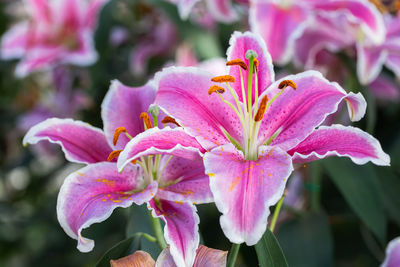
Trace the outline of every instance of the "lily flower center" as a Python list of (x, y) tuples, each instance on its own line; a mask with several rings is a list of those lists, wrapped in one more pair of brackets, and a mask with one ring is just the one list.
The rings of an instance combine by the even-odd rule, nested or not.
[[(161, 178), (164, 171), (171, 160), (173, 156), (164, 156), (160, 154), (152, 155), (143, 156), (130, 162), (134, 165), (138, 164), (141, 166), (144, 174), (144, 186), (149, 185), (152, 181), (161, 182), (162, 184)], [(147, 112), (142, 112), (139, 118), (143, 120), (144, 126), (145, 131), (154, 127), (158, 127), (158, 121), (157, 119), (159, 111), (158, 107), (151, 107), (149, 111), (153, 116), (153, 121)], [(113, 144), (116, 145), (121, 134), (125, 134), (129, 139), (134, 139), (127, 131), (125, 127), (118, 127), (114, 132), (113, 140)], [(111, 161), (119, 156), (122, 150), (113, 150), (109, 155), (107, 159), (109, 161)], [(161, 121), (164, 125), (167, 123), (173, 123), (179, 126), (179, 125), (172, 117), (167, 116)]]
[[(258, 145), (257, 140), (262, 120), (267, 110), (271, 105), (283, 92), (288, 86), (295, 90), (297, 86), (292, 80), (285, 80), (280, 83), (278, 87), (280, 91), (270, 99), (265, 95), (259, 100), (258, 79), (259, 63), (256, 52), (252, 50), (248, 50), (245, 56), (248, 61), (248, 66), (242, 59), (236, 59), (228, 61), (225, 65), (233, 67), (238, 66), (240, 75), (240, 81), (235, 81), (234, 77), (229, 75), (217, 76), (210, 80), (217, 83), (225, 83), (229, 91), (234, 100), (234, 104), (224, 98), (225, 89), (217, 85), (212, 85), (208, 92), (210, 95), (214, 93), (218, 94), (222, 102), (230, 107), (235, 113), (239, 119), (243, 130), (243, 138), (242, 143), (234, 139), (229, 133), (224, 130), (223, 131), (228, 140), (244, 153), (246, 160), (258, 160)], [(240, 82), (242, 100), (240, 100), (236, 91), (228, 83)], [(263, 145), (269, 145), (279, 134), (281, 130), (277, 130)], [(248, 71), (248, 76), (244, 77), (242, 70)], [(254, 79), (254, 103), (253, 100), (253, 77)], [(247, 91), (246, 93), (245, 80), (247, 78)]]

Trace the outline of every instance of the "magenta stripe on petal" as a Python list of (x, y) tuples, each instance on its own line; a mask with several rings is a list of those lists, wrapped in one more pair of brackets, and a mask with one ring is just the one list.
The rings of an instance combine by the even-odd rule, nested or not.
[(75, 121), (71, 119), (65, 119), (51, 118), (40, 123), (31, 128), (25, 136), (23, 140), (23, 144), (35, 144), (43, 140), (60, 145), (65, 155), (66, 159), (72, 162), (83, 163), (93, 163), (105, 161), (112, 150), (108, 145), (104, 134), (101, 130), (81, 121)]
[[(336, 112), (341, 101), (347, 99), (349, 104), (349, 112), (353, 120), (359, 119), (364, 115), (366, 107), (366, 103), (361, 94), (347, 94), (337, 83), (326, 80), (319, 72), (313, 71), (307, 71), (299, 74), (286, 76), (282, 80), (292, 80), (298, 85), (296, 90), (289, 87), (275, 100), (267, 110), (261, 123), (259, 138), (259, 143), (265, 143), (268, 139), (277, 134), (276, 138), (271, 144), (276, 145), (285, 150), (291, 149), (304, 139), (318, 126), (323, 122), (328, 115)], [(281, 90), (277, 88), (281, 80), (280, 80), (270, 86), (266, 92), (270, 100)]]
[[(134, 203), (140, 205), (150, 200), (156, 193), (158, 185), (154, 182), (147, 187), (143, 184), (140, 171), (135, 167), (125, 168), (124, 172), (119, 173), (115, 163), (103, 162), (101, 163), (91, 164), (73, 173), (67, 177), (60, 190), (57, 203), (57, 213), (59, 222), (67, 234), (71, 237), (78, 240), (78, 249), (83, 252), (87, 252), (92, 250), (94, 246), (94, 242), (81, 236), (81, 231), (94, 223), (101, 222), (107, 219), (116, 207), (127, 207)], [(137, 193), (127, 193), (133, 190), (138, 191)]]
[(294, 148), (287, 152), (293, 156), (293, 161), (296, 163), (301, 163), (320, 159), (331, 156), (349, 157), (355, 164), (364, 164), (370, 161), (377, 165), (390, 165), (390, 157), (382, 149), (379, 141), (367, 133), (355, 127), (338, 125), (334, 125), (330, 126), (321, 126)]
[(164, 228), (164, 236), (167, 242), (170, 246), (170, 252), (176, 265), (180, 267), (192, 266), (195, 259), (196, 251), (199, 244), (199, 236), (198, 229), (199, 219), (196, 208), (194, 205), (187, 203), (176, 203), (161, 199), (154, 199), (149, 202), (149, 209), (153, 210), (153, 217), (160, 217), (166, 224)]
[(223, 214), (220, 219), (221, 226), (224, 233), (232, 243), (240, 243), (245, 242), (250, 246), (256, 244), (262, 236), (265, 231), (267, 224), (267, 219), (270, 213), (269, 207), (275, 204), (282, 197), (286, 182), (293, 169), (290, 156), (279, 148), (262, 146), (259, 149), (259, 158), (255, 161), (245, 161), (242, 153), (238, 151), (232, 144), (227, 144), (216, 148), (205, 154), (204, 160), (206, 172), (210, 177), (210, 186), (213, 193), (215, 202), (219, 211)]

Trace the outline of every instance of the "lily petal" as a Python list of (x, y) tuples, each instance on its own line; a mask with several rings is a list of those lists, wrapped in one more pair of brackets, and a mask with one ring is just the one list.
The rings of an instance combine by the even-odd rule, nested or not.
[[(196, 257), (194, 262), (193, 267), (225, 267), (227, 259), (227, 251), (223, 251), (206, 247), (200, 244), (196, 252)], [(176, 267), (175, 263), (171, 255), (168, 246), (160, 254), (157, 260), (155, 267)]]
[(166, 224), (164, 228), (164, 236), (167, 242), (170, 246), (170, 252), (175, 263), (179, 267), (192, 266), (196, 255), (196, 250), (199, 244), (199, 235), (198, 230), (199, 218), (196, 212), (196, 208), (193, 204), (185, 203), (178, 204), (166, 200), (160, 199), (154, 200), (154, 199), (149, 202), (149, 209), (151, 209), (153, 217), (160, 217)]
[(195, 204), (208, 203), (212, 202), (213, 200), (212, 194), (209, 187), (209, 177), (206, 175), (202, 158), (199, 156), (197, 160), (190, 160), (178, 157), (173, 157), (163, 156), (163, 159), (160, 165), (167, 164), (159, 180), (159, 189), (157, 195), (159, 197), (167, 200), (181, 202), (191, 202)]
[(386, 254), (385, 261), (382, 263), (381, 267), (395, 267), (400, 265), (400, 237), (396, 237), (398, 238), (393, 239), (388, 245), (386, 249)]
[[(237, 140), (242, 140), (242, 127), (238, 118), (234, 111), (227, 105), (223, 105), (219, 96), (215, 94), (209, 95), (208, 90), (213, 84), (211, 81), (212, 75), (205, 71), (197, 68), (189, 67), (172, 67), (164, 69), (162, 72), (157, 73), (155, 79), (158, 84), (158, 91), (156, 97), (155, 104), (160, 106), (165, 112), (175, 118), (178, 123), (191, 135), (195, 137), (202, 146), (207, 149), (229, 142), (223, 133), (223, 129), (228, 132), (231, 136)], [(222, 96), (228, 101), (233, 102), (233, 98), (228, 92)]]
[(378, 77), (378, 78), (369, 84), (369, 90), (370, 88), (372, 94), (378, 99), (384, 100), (385, 101), (399, 101), (400, 99), (400, 92), (399, 87), (398, 85), (394, 79), (383, 74), (379, 76)]
[(218, 21), (225, 23), (231, 23), (237, 20), (239, 16), (235, 10), (232, 5), (232, 0), (206, 0), (207, 8), (208, 12)]
[[(257, 53), (257, 57), (259, 64), (257, 76), (258, 80), (258, 91), (260, 95), (274, 80), (275, 78), (271, 57), (266, 47), (264, 42), (259, 35), (254, 34), (250, 32), (240, 33), (242, 32), (234, 32), (231, 37), (229, 42), (230, 46), (227, 51), (227, 57), (228, 61), (236, 59), (240, 59), (245, 62), (248, 67), (249, 60), (244, 56), (248, 50), (253, 50)], [(247, 81), (248, 71), (244, 70), (237, 66), (232, 66), (230, 69), (230, 75), (236, 78), (232, 86), (236, 91), (241, 101), (242, 99), (241, 78), (240, 73), (242, 73), (244, 81)], [(253, 77), (253, 100), (254, 102), (255, 90), (255, 74)], [(247, 82), (244, 82), (245, 92), (247, 92)]]
[(377, 44), (383, 43), (385, 36), (386, 32), (383, 17), (380, 13), (372, 3), (368, 1), (358, 0), (333, 0), (331, 1), (315, 1), (313, 7), (320, 12), (324, 12), (329, 14), (342, 13), (346, 14), (349, 18), (347, 19), (356, 23), (367, 36), (369, 40)]
[(373, 47), (364, 46), (359, 44), (355, 47), (357, 47), (357, 72), (358, 78), (363, 85), (368, 84), (376, 79), (380, 73), (385, 62), (387, 58), (388, 54), (386, 50), (383, 50), (381, 46), (376, 47), (372, 46)]
[(143, 122), (140, 118), (140, 114), (143, 112), (147, 112), (149, 107), (153, 102), (155, 98), (156, 90), (154, 86), (150, 83), (147, 84), (141, 87), (131, 87), (125, 86), (117, 80), (113, 80), (109, 89), (101, 105), (101, 114), (104, 126), (104, 131), (110, 146), (122, 150), (129, 141), (129, 138), (123, 134), (120, 135), (116, 146), (113, 145), (113, 141), (114, 131), (119, 127), (124, 127), (131, 136), (135, 136), (145, 131)]
[(189, 136), (182, 128), (176, 128), (172, 129), (169, 127), (163, 128), (165, 129), (153, 128), (149, 129), (133, 138), (126, 146), (119, 156), (118, 161), (118, 167), (120, 171), (133, 160), (147, 155), (158, 154), (166, 154), (185, 158), (191, 160), (201, 160), (200, 153), (203, 149), (194, 137)]
[(22, 22), (17, 24), (12, 27), (2, 36), (1, 40), (1, 44), (0, 57), (5, 60), (22, 57), (25, 52), (27, 44), (29, 28), (29, 23), (25, 22)]
[(110, 263), (111, 267), (154, 267), (155, 263), (155, 262), (151, 256), (151, 255), (144, 251), (143, 251), (137, 250), (139, 251), (136, 251), (132, 254), (122, 258), (120, 258), (116, 260), (111, 260)]
[[(142, 182), (140, 173), (137, 167), (126, 168), (122, 174), (118, 172), (115, 163), (101, 162), (102, 163), (91, 164), (69, 175), (64, 182), (60, 190), (57, 203), (57, 214), (59, 222), (67, 234), (71, 237), (78, 240), (78, 249), (83, 252), (88, 252), (92, 250), (94, 246), (94, 242), (81, 236), (81, 231), (94, 223), (101, 222), (108, 218), (116, 207), (128, 207), (133, 203), (140, 205), (150, 200), (156, 192), (158, 185), (154, 182), (145, 188)], [(135, 190), (139, 191), (136, 193), (126, 193)]]
[(279, 3), (271, 1), (256, 1), (250, 5), (249, 18), (252, 31), (261, 35), (265, 42), (273, 60), (279, 64), (284, 64), (288, 62), (292, 54), (296, 39), (301, 35), (306, 25), (306, 21), (308, 9), (299, 4), (292, 2), (289, 7), (283, 7)]
[(303, 140), (318, 126), (323, 122), (328, 115), (337, 111), (339, 103), (343, 100), (347, 100), (349, 113), (351, 120), (355, 121), (361, 119), (365, 113), (366, 107), (365, 100), (360, 93), (356, 94), (351, 93), (347, 94), (336, 82), (330, 82), (323, 77), (321, 73), (314, 71), (308, 71), (294, 75), (290, 75), (272, 84), (266, 92), (270, 99), (279, 92), (278, 85), (283, 80), (291, 80), (297, 84), (297, 89), (295, 90), (289, 87), (273, 102), (266, 112), (260, 126), (259, 143), (263, 143), (278, 133), (271, 145), (277, 145), (284, 150), (288, 150), (294, 147)]
[(338, 125), (326, 126), (321, 126), (311, 134), (302, 142), (288, 152), (293, 158), (293, 163), (300, 163), (312, 161), (331, 156), (348, 157), (355, 163), (361, 165), (370, 161), (377, 165), (386, 166), (390, 166), (390, 157), (382, 149), (379, 141), (367, 133), (357, 128), (349, 126), (344, 126), (336, 124)]
[(67, 160), (78, 163), (94, 163), (104, 161), (106, 161), (108, 156), (113, 150), (108, 145), (104, 133), (99, 129), (81, 121), (75, 121), (71, 119), (65, 119), (51, 118), (40, 123), (31, 128), (25, 136), (23, 140), (23, 145), (31, 144), (35, 144), (42, 140), (46, 140), (52, 143), (55, 143), (61, 146)]
[(256, 161), (249, 161), (245, 160), (242, 153), (237, 150), (232, 144), (227, 144), (216, 148), (205, 154), (204, 161), (206, 172), (210, 177), (210, 185), (218, 210), (223, 214), (220, 219), (221, 226), (224, 233), (232, 243), (240, 243), (245, 242), (250, 246), (256, 244), (262, 236), (265, 231), (267, 224), (267, 219), (270, 213), (269, 207), (277, 203), (284, 191), (286, 181), (293, 169), (290, 156), (277, 147), (273, 147), (259, 146), (259, 159)]

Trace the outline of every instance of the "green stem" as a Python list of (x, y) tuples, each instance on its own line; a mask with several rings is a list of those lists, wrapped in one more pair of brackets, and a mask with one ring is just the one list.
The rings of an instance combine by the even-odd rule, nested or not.
[(158, 218), (154, 218), (151, 211), (149, 211), (149, 215), (152, 226), (154, 233), (155, 237), (160, 248), (162, 250), (167, 247), (167, 245), (163, 235), (163, 230), (162, 230), (160, 221)]
[(285, 197), (285, 195), (283, 195), (282, 198), (281, 198), (276, 206), (276, 207), (274, 211), (273, 217), (271, 222), (270, 227), (271, 232), (273, 232), (276, 225), (277, 219), (279, 215), (283, 202), (283, 201)]
[(235, 265), (237, 256), (240, 248), (240, 244), (232, 243), (232, 246), (230, 252), (228, 256), (228, 260), (227, 267), (234, 267)]
[(143, 237), (147, 239), (148, 241), (153, 242), (157, 242), (157, 239), (154, 237), (148, 234), (144, 233), (143, 234), (142, 233)]

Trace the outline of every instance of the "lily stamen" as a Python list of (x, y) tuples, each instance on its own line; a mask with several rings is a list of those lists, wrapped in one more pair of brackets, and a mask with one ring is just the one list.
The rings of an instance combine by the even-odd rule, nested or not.
[(150, 116), (146, 113), (148, 112), (142, 112), (140, 115), (140, 119), (143, 119), (145, 127), (146, 130), (152, 128), (153, 128), (153, 126), (151, 122)]
[(125, 133), (126, 136), (130, 139), (132, 139), (132, 135), (131, 137), (127, 132), (126, 128), (124, 127), (119, 127), (115, 129), (113, 137), (113, 143), (114, 147), (116, 145), (118, 140), (121, 133)]
[(214, 85), (210, 87), (208, 91), (208, 94), (211, 95), (212, 93), (216, 93), (221, 94), (225, 92), (225, 89), (223, 87), (215, 85)]
[(211, 79), (211, 81), (221, 83), (226, 82), (230, 82), (234, 83), (235, 82), (235, 78), (233, 76), (229, 75), (225, 75), (221, 76), (217, 76)]
[(120, 153), (124, 150), (115, 150), (113, 151), (109, 154), (109, 155), (107, 159), (107, 161), (111, 161), (120, 155)]
[(226, 66), (234, 66), (236, 65), (241, 67), (242, 69), (247, 70), (248, 68), (245, 62), (238, 58), (238, 59), (231, 60), (227, 62), (226, 61)]
[(264, 116), (267, 107), (268, 97), (266, 94), (262, 99), (259, 106), (258, 110), (254, 118), (255, 123), (256, 122), (261, 121)]
[(293, 88), (295, 91), (297, 88), (297, 87), (296, 83), (291, 80), (284, 80), (279, 84), (278, 88), (280, 89), (284, 89), (289, 86)]
[(162, 123), (166, 124), (167, 123), (172, 123), (178, 126), (179, 128), (180, 126), (176, 121), (175, 119), (169, 116), (167, 116), (163, 118), (161, 122)]

